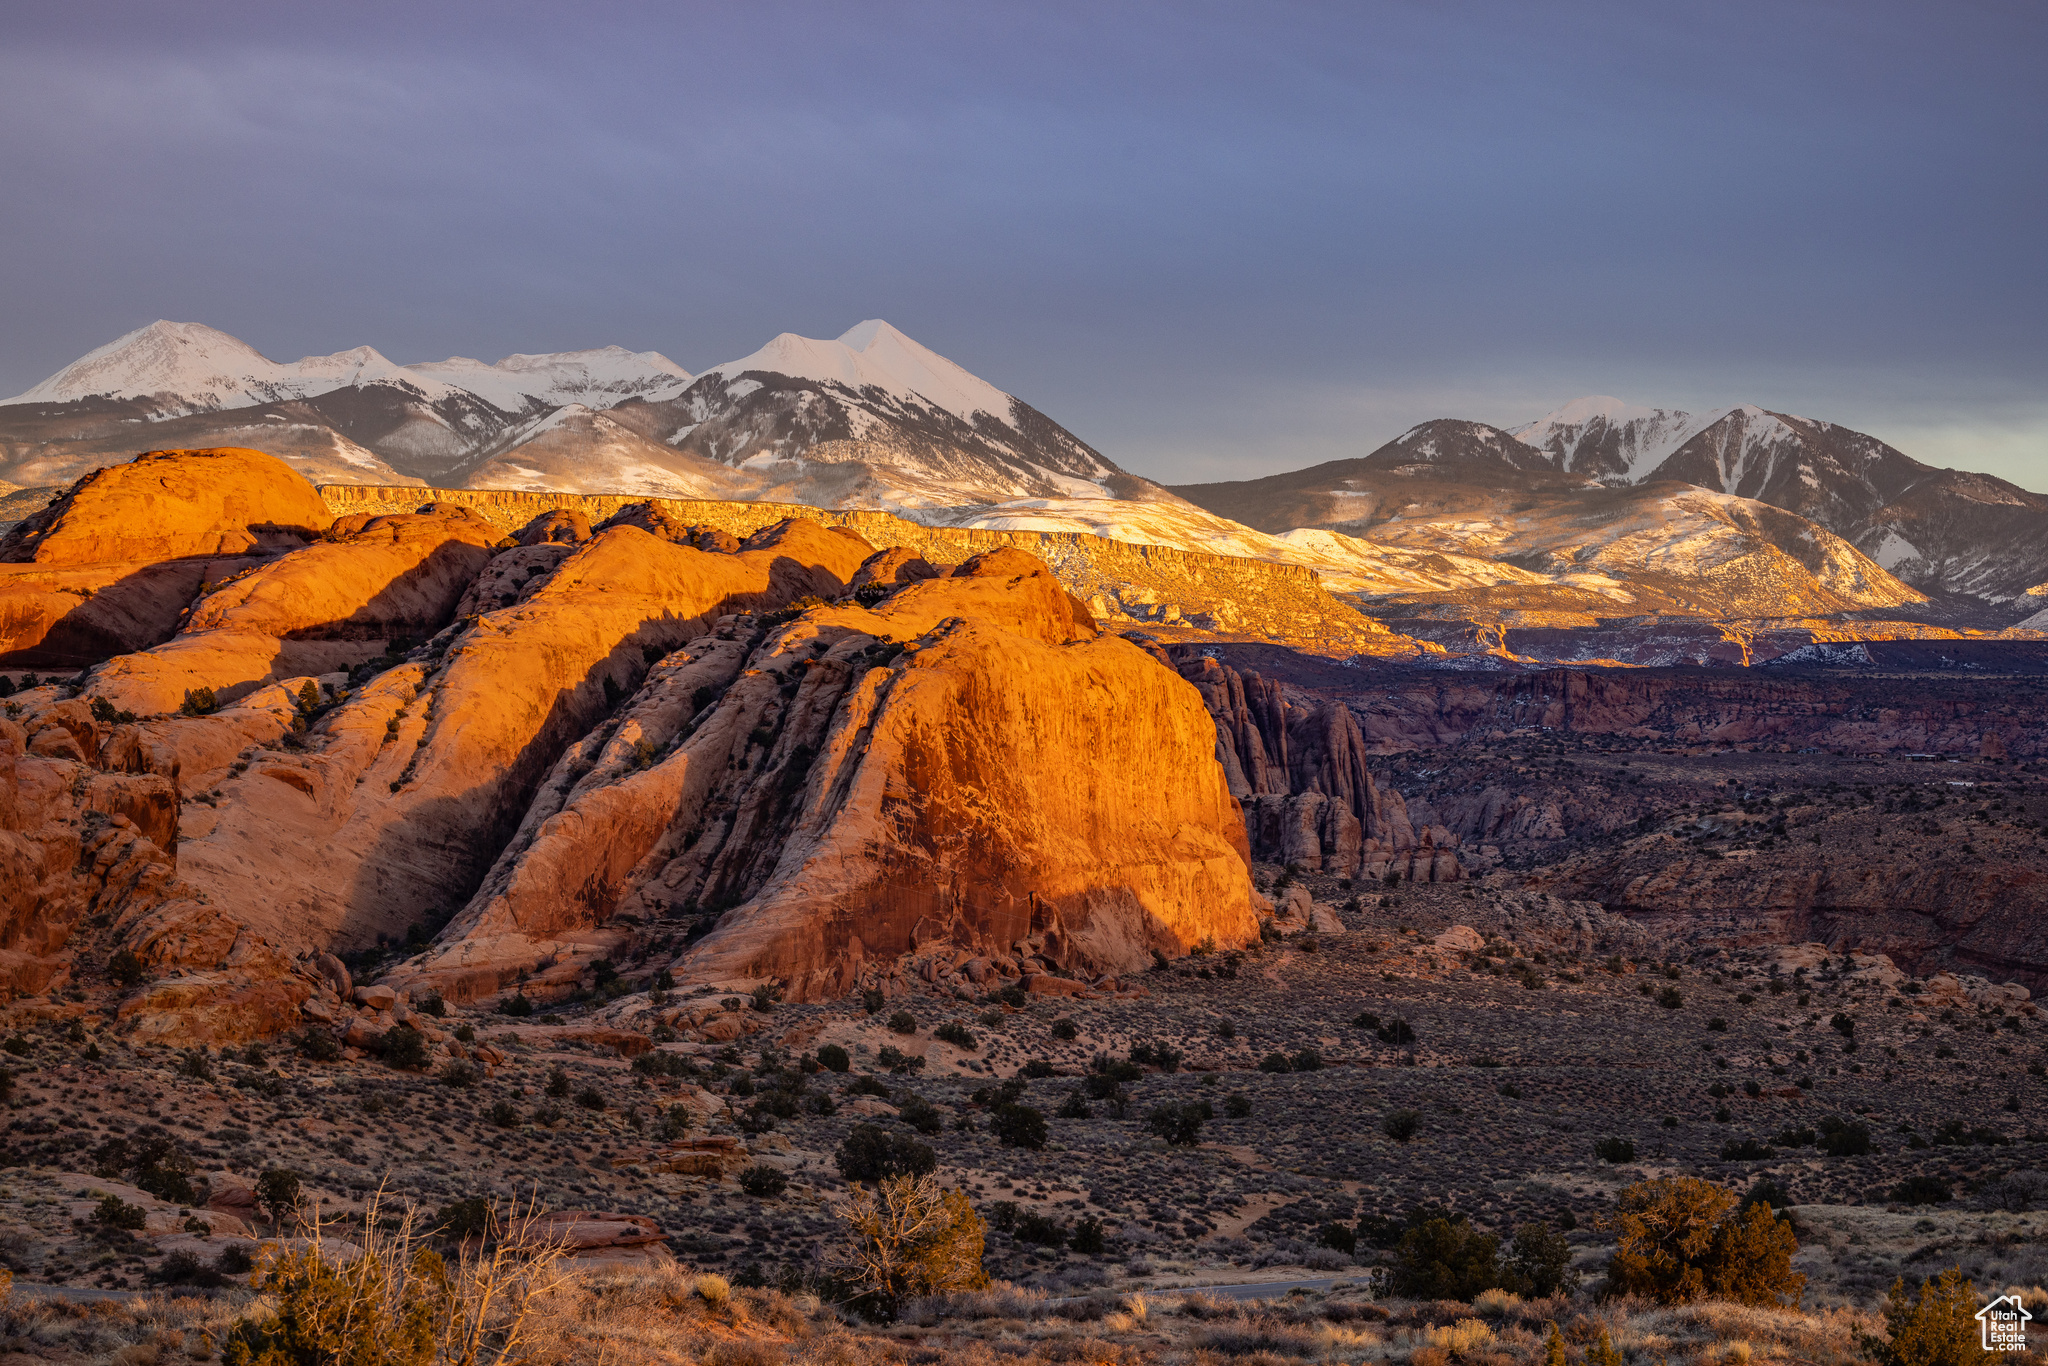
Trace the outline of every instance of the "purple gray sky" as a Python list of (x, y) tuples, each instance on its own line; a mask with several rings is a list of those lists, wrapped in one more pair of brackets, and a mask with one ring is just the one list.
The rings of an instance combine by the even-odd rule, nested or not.
[(876, 315), (1042, 409), (1124, 465), (1167, 482), (1255, 475), (1368, 451), (1420, 419), (1451, 415), (1512, 424), (1587, 392), (1687, 408), (1744, 401), (1864, 428), (1920, 458), (2048, 486), (2048, 8), (2034, 3), (1244, 3), (239, 5), (74, 3), (10, 10), (0, 71), (0, 392), (16, 393), (93, 347), (158, 316), (219, 326), (280, 360), (370, 343), (397, 361), (621, 344), (706, 369), (787, 330), (827, 338)]

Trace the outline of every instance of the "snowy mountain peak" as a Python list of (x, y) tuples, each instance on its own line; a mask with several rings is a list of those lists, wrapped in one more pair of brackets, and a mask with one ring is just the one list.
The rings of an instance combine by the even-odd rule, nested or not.
[(1007, 423), (1012, 409), (1012, 397), (920, 344), (885, 321), (871, 318), (862, 322), (830, 342), (783, 332), (751, 355), (713, 367), (712, 372), (729, 379), (751, 371), (777, 374), (814, 382), (839, 384), (857, 393), (873, 386), (896, 398), (919, 401), (972, 423), (976, 412), (985, 412)]
[(270, 401), (266, 390), (289, 379), (288, 368), (271, 361), (235, 337), (202, 324), (157, 320), (90, 352), (7, 403), (68, 403), (94, 397), (122, 399), (175, 395), (190, 400), (180, 411), (192, 411)]
[(615, 346), (556, 353), (512, 354), (491, 365), (468, 357), (451, 357), (443, 361), (419, 363), (404, 368), (413, 375), (462, 388), (507, 412), (519, 412), (533, 400), (545, 404), (579, 403), (602, 409), (635, 397), (652, 401), (673, 397), (689, 385), (692, 375), (660, 352), (634, 352)]
[(1642, 480), (1668, 456), (1702, 430), (1727, 415), (1728, 408), (1701, 414), (1630, 404), (1610, 396), (1588, 396), (1574, 400), (1536, 420), (1511, 430), (1519, 440), (1546, 451), (1561, 470), (1595, 476), (1605, 482), (1637, 483)]

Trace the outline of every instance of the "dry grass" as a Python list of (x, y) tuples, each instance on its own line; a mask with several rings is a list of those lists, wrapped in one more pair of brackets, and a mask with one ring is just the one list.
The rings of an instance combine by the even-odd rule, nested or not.
[[(1558, 1323), (1576, 1362), (1604, 1329), (1629, 1361), (1684, 1366), (1761, 1366), (1786, 1362), (1846, 1366), (1857, 1360), (1853, 1332), (1877, 1328), (1875, 1315), (1847, 1309), (1812, 1311), (1748, 1308), (1718, 1301), (1669, 1309), (1634, 1301), (1488, 1299), (1484, 1308), (1448, 1303), (1376, 1302), (1342, 1295), (1241, 1301), (1194, 1292), (1055, 1299), (1010, 1285), (913, 1301), (896, 1325), (863, 1324), (810, 1295), (730, 1287), (722, 1278), (673, 1267), (569, 1271), (535, 1296), (526, 1343), (511, 1359), (525, 1366), (907, 1366), (924, 1363), (999, 1366), (1287, 1366), (1297, 1363), (1392, 1363), (1396, 1366), (1509, 1366), (1542, 1362), (1550, 1324)], [(216, 1299), (151, 1297), (128, 1304), (17, 1303), (0, 1308), (0, 1359), (13, 1366), (32, 1360), (148, 1365), (217, 1360), (216, 1345), (235, 1316), (261, 1306), (243, 1291)]]

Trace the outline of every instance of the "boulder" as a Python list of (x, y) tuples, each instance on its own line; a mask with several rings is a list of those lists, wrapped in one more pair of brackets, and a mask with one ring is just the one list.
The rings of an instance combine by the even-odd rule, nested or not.
[(1454, 925), (1432, 938), (1432, 943), (1438, 949), (1452, 953), (1477, 953), (1485, 947), (1485, 939), (1476, 929), (1465, 925)]

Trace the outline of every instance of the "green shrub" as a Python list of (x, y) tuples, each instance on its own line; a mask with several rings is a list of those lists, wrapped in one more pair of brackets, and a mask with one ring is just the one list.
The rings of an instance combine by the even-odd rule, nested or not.
[(1318, 1050), (1306, 1047), (1293, 1054), (1289, 1061), (1294, 1072), (1308, 1072), (1321, 1070), (1325, 1064)]
[(116, 1195), (108, 1194), (102, 1198), (94, 1208), (93, 1217), (94, 1221), (108, 1228), (127, 1230), (141, 1230), (146, 1225), (146, 1212), (139, 1206), (129, 1204)]
[(602, 1111), (607, 1108), (608, 1101), (601, 1091), (593, 1086), (587, 1086), (576, 1093), (574, 1100), (577, 1105), (593, 1112)]
[(1405, 1019), (1395, 1017), (1376, 1027), (1374, 1032), (1382, 1043), (1397, 1046), (1403, 1046), (1414, 1043), (1416, 1039), (1415, 1031)]
[(1258, 1065), (1258, 1071), (1273, 1074), (1287, 1074), (1293, 1071), (1292, 1060), (1285, 1054), (1276, 1052), (1267, 1055)]
[(1408, 1143), (1419, 1133), (1421, 1116), (1419, 1111), (1408, 1108), (1400, 1108), (1389, 1112), (1382, 1120), (1382, 1132), (1389, 1138), (1400, 1143)]
[(1199, 1144), (1201, 1126), (1214, 1115), (1209, 1105), (1205, 1102), (1168, 1103), (1154, 1108), (1147, 1117), (1147, 1129), (1173, 1147), (1193, 1147)]
[(1498, 1240), (1473, 1228), (1461, 1215), (1455, 1218), (1432, 1217), (1407, 1230), (1397, 1244), (1389, 1279), (1389, 1291), (1396, 1296), (1417, 1299), (1470, 1301), (1478, 1294), (1499, 1285)]
[(570, 1080), (566, 1072), (559, 1064), (551, 1068), (543, 1088), (545, 1095), (556, 1100), (568, 1097), (572, 1089)]
[(520, 1018), (530, 1017), (534, 1012), (533, 1003), (521, 990), (499, 1003), (498, 1012), (509, 1017)]
[(1868, 1127), (1862, 1122), (1850, 1120), (1842, 1116), (1833, 1116), (1822, 1120), (1818, 1125), (1819, 1139), (1815, 1146), (1826, 1155), (1836, 1157), (1866, 1155), (1871, 1152), (1871, 1137)]
[(1015, 1219), (1014, 1236), (1020, 1241), (1055, 1249), (1065, 1246), (1069, 1235), (1065, 1225), (1054, 1217), (1034, 1212), (1022, 1212)]
[(334, 1062), (342, 1056), (342, 1045), (331, 1032), (317, 1025), (309, 1025), (298, 1037), (298, 1047), (303, 1056), (315, 1062)]
[(926, 1060), (921, 1056), (907, 1054), (892, 1045), (884, 1045), (877, 1053), (877, 1064), (896, 1074), (904, 1074), (923, 1070)]
[(843, 1177), (850, 1181), (874, 1182), (893, 1177), (926, 1175), (936, 1170), (936, 1155), (932, 1148), (903, 1133), (886, 1130), (877, 1125), (857, 1125), (839, 1146), (835, 1154), (835, 1164)]
[(870, 1015), (878, 1013), (886, 1002), (886, 995), (880, 989), (868, 989), (863, 991), (862, 996), (863, 1007), (865, 1012)]
[(1018, 1075), (1032, 1079), (1041, 1079), (1055, 1075), (1056, 1067), (1047, 1059), (1031, 1059), (1023, 1064)]
[(218, 709), (218, 702), (214, 690), (208, 686), (186, 691), (179, 710), (181, 714), (188, 716), (199, 716), (211, 714)]
[(1106, 1229), (1101, 1220), (1093, 1216), (1086, 1216), (1077, 1221), (1069, 1237), (1069, 1245), (1074, 1252), (1084, 1255), (1100, 1255), (1106, 1248)]
[(789, 1179), (786, 1173), (775, 1167), (757, 1163), (745, 1169), (738, 1178), (740, 1187), (748, 1194), (757, 1198), (771, 1199), (780, 1197), (788, 1187)]
[(1055, 1116), (1064, 1119), (1092, 1119), (1092, 1110), (1079, 1089), (1068, 1092), (1055, 1112)]
[(898, 1109), (899, 1118), (916, 1130), (927, 1135), (938, 1133), (943, 1129), (943, 1116), (925, 1097), (912, 1093), (905, 1097)]
[(1034, 1150), (1043, 1148), (1048, 1138), (1048, 1127), (1044, 1114), (1036, 1108), (1016, 1103), (998, 1105), (992, 1113), (990, 1128), (1003, 1146), (1024, 1148)]
[(136, 986), (144, 980), (146, 972), (143, 962), (131, 949), (124, 948), (111, 955), (108, 964), (108, 974), (111, 980), (124, 989)]
[(917, 1032), (918, 1022), (913, 1014), (904, 1010), (897, 1010), (890, 1015), (887, 1022), (888, 1027), (892, 1032), (903, 1035), (911, 1035)]
[(1595, 1156), (1602, 1161), (1615, 1164), (1630, 1162), (1635, 1159), (1635, 1148), (1632, 1141), (1617, 1137), (1608, 1137), (1597, 1142), (1594, 1146)]
[(1071, 1041), (1078, 1037), (1078, 1027), (1072, 1019), (1063, 1017), (1054, 1021), (1050, 1028), (1051, 1036), (1062, 1041)]
[(274, 1227), (281, 1227), (284, 1217), (296, 1211), (301, 1195), (301, 1178), (292, 1169), (272, 1168), (262, 1172), (256, 1183), (255, 1193), (258, 1203), (262, 1205)]
[(1572, 1249), (1566, 1238), (1545, 1221), (1523, 1223), (1516, 1231), (1507, 1257), (1503, 1282), (1518, 1294), (1540, 1297), (1575, 1294), (1580, 1280), (1579, 1274), (1571, 1269)]
[(521, 1122), (520, 1112), (509, 1101), (499, 1100), (492, 1105), (488, 1116), (490, 1121), (494, 1126), (507, 1129), (516, 1128)]
[(474, 1087), (481, 1078), (481, 1071), (472, 1063), (460, 1059), (448, 1061), (439, 1071), (438, 1078), (442, 1084), (455, 1089), (469, 1089)]
[(1947, 1182), (1938, 1177), (1922, 1174), (1908, 1177), (1893, 1187), (1889, 1193), (1889, 1198), (1895, 1202), (1914, 1206), (1945, 1203), (1951, 1198), (1951, 1190)]
[(1985, 1330), (1977, 1319), (1977, 1295), (1973, 1284), (1964, 1278), (1959, 1265), (1921, 1283), (1917, 1296), (1909, 1294), (1903, 1277), (1897, 1278), (1889, 1291), (1883, 1313), (1885, 1328), (1884, 1338), (1858, 1331), (1857, 1340), (1862, 1353), (1877, 1366), (1957, 1366), (1995, 1360), (1998, 1352), (1984, 1350)]
[(429, 1060), (429, 1046), (424, 1035), (417, 1030), (401, 1024), (386, 1032), (374, 1043), (373, 1048), (387, 1065), (404, 1070), (420, 1070), (425, 1068)]
[(1752, 1161), (1767, 1160), (1775, 1156), (1774, 1149), (1750, 1138), (1725, 1142), (1720, 1150), (1720, 1158), (1725, 1161)]
[(818, 1049), (816, 1055), (817, 1061), (826, 1069), (835, 1073), (845, 1073), (850, 1069), (851, 1059), (846, 1049), (836, 1044), (827, 1044)]
[(1247, 1118), (1252, 1114), (1252, 1102), (1243, 1093), (1233, 1093), (1225, 1099), (1224, 1106), (1226, 1116), (1235, 1119)]
[(934, 1029), (934, 1037), (971, 1052), (977, 1049), (978, 1042), (974, 1034), (958, 1021), (949, 1021)]
[(492, 1213), (490, 1202), (480, 1197), (471, 1197), (442, 1206), (432, 1221), (431, 1230), (439, 1236), (455, 1239), (486, 1236), (492, 1229)]
[(1331, 1222), (1323, 1225), (1318, 1235), (1318, 1245), (1336, 1250), (1348, 1256), (1357, 1253), (1358, 1236), (1354, 1227), (1338, 1222)]

